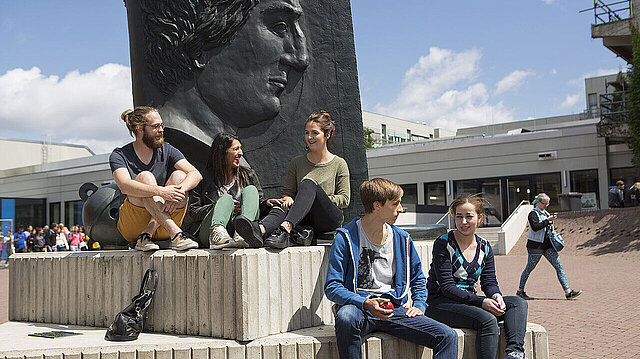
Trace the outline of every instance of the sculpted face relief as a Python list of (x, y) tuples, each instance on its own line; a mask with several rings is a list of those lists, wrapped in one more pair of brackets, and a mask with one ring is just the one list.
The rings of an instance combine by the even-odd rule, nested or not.
[(305, 36), (298, 21), (302, 15), (302, 9), (298, 0), (267, 0), (261, 2), (251, 10), (249, 18), (228, 46), (215, 50), (196, 82), (196, 89), (202, 99), (213, 112), (227, 123), (237, 128), (248, 127), (273, 118), (280, 112), (280, 95), (288, 88), (290, 76), (293, 71), (303, 72), (309, 64), (309, 58)]

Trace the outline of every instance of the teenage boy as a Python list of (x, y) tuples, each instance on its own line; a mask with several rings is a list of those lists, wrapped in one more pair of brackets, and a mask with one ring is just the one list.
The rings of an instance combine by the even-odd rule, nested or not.
[[(324, 290), (328, 299), (334, 302), (335, 330), (340, 358), (361, 358), (361, 337), (373, 331), (382, 331), (411, 342), (432, 348), (437, 359), (458, 357), (458, 336), (453, 329), (424, 315), (427, 297), (426, 280), (421, 268), (420, 258), (408, 233), (393, 225), (403, 208), (400, 203), (403, 191), (399, 185), (381, 178), (376, 178), (365, 182), (359, 187), (360, 197), (365, 209), (365, 216), (352, 221), (343, 228), (338, 229), (332, 244)], [(409, 289), (411, 293), (412, 304), (408, 305)]]
[(127, 241), (136, 242), (135, 249), (143, 251), (158, 250), (159, 246), (152, 241), (156, 239), (161, 240), (171, 239), (171, 248), (177, 250), (185, 250), (198, 247), (197, 243), (182, 232), (180, 226), (186, 212), (187, 197), (185, 193), (196, 186), (202, 178), (197, 169), (185, 159), (182, 153), (164, 140), (163, 133), (164, 125), (158, 111), (151, 107), (142, 106), (124, 112), (121, 117), (135, 141), (113, 151), (109, 160), (114, 179), (122, 193), (128, 196), (120, 208), (117, 228)]

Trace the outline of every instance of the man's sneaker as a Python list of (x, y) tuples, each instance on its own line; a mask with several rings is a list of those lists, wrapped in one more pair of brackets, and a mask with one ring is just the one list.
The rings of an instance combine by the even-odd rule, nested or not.
[(280, 249), (284, 249), (290, 245), (290, 233), (283, 227), (281, 226), (275, 230), (269, 237), (265, 239), (264, 243), (265, 247)]
[(225, 227), (220, 225), (216, 225), (212, 230), (209, 236), (209, 240), (210, 248), (219, 245), (224, 244), (232, 240)]
[(523, 352), (519, 352), (513, 351), (506, 354), (505, 359), (526, 359), (525, 355)]
[(171, 241), (171, 249), (181, 251), (196, 248), (198, 248), (198, 243), (189, 237), (186, 233), (180, 231)]
[(524, 290), (517, 290), (516, 295), (526, 300), (530, 300), (533, 299), (532, 297), (528, 296)]
[(258, 223), (249, 219), (242, 215), (238, 215), (234, 221), (234, 225), (236, 233), (243, 238), (250, 248), (259, 248), (263, 246), (263, 240), (261, 231)]
[(571, 290), (569, 293), (565, 294), (566, 299), (571, 299), (575, 298), (580, 295), (582, 294), (582, 290), (574, 291), (576, 290)]
[(157, 250), (159, 249), (159, 246), (152, 241), (151, 236), (147, 233), (143, 233), (138, 236), (138, 238), (134, 248), (139, 251), (144, 251), (142, 252)]

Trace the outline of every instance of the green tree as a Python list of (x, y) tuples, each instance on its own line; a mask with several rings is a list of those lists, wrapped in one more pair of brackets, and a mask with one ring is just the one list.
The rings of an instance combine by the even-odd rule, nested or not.
[(628, 129), (628, 136), (626, 140), (632, 151), (633, 155), (632, 162), (634, 166), (640, 169), (640, 33), (632, 24), (630, 27), (631, 31), (633, 55), (630, 69), (628, 70), (629, 89), (627, 93), (627, 105), (629, 110)]
[(372, 129), (365, 127), (363, 127), (364, 133), (364, 138), (365, 146), (367, 149), (370, 148), (374, 148), (375, 142), (373, 135), (374, 131)]

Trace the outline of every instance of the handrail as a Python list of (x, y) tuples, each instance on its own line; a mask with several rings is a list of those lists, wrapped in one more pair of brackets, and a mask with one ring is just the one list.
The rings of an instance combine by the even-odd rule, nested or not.
[(519, 210), (521, 206), (526, 205), (530, 205), (530, 201), (528, 200), (522, 200), (516, 208), (507, 218), (502, 224), (501, 227), (501, 229), (506, 225), (515, 213)]
[(448, 211), (434, 224), (439, 224), (443, 221), (445, 217), (449, 216), (449, 218), (447, 222), (447, 229), (451, 228), (450, 224), (450, 213)]
[[(594, 25), (602, 24), (624, 20), (632, 17), (632, 0), (624, 0), (610, 3), (606, 4), (601, 0), (594, 0), (594, 7), (586, 9), (580, 11), (580, 13), (592, 10), (594, 11)], [(615, 5), (626, 4), (626, 7), (613, 8)], [(608, 19), (601, 17), (601, 15), (607, 15)], [(598, 12), (599, 9), (603, 12)]]

